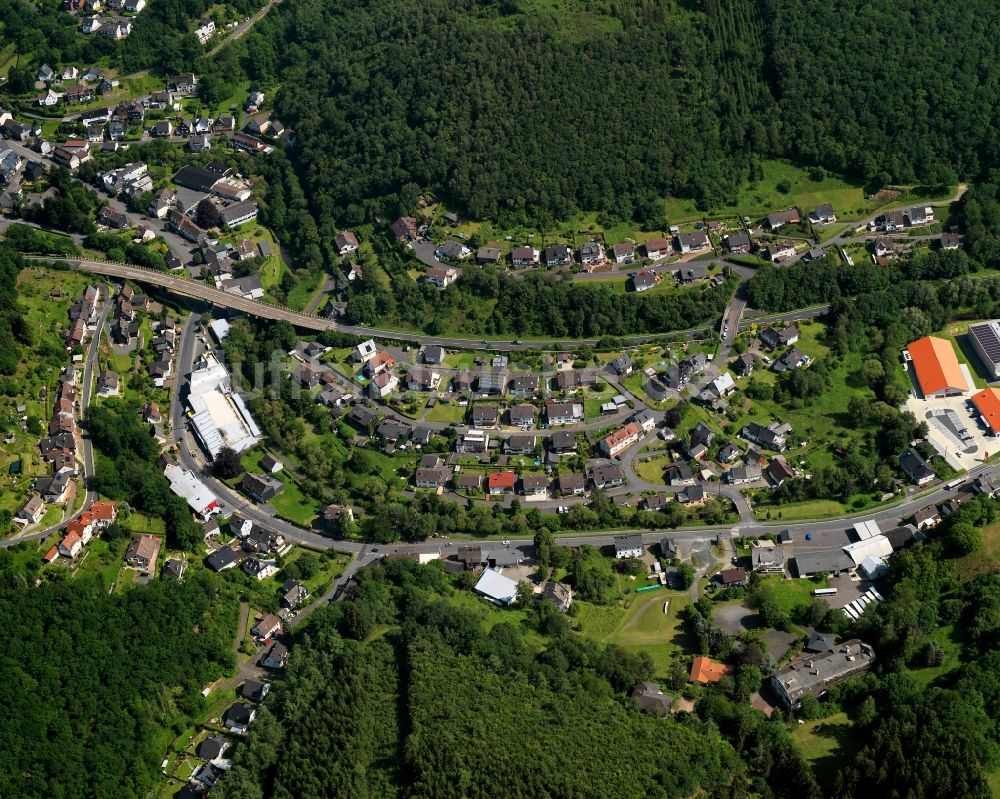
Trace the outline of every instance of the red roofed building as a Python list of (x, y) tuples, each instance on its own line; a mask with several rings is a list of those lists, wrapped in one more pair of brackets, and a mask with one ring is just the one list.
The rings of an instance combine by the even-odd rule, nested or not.
[(79, 533), (75, 532), (69, 532), (58, 545), (58, 550), (60, 554), (66, 557), (73, 558), (81, 551), (83, 544)]
[(600, 446), (603, 452), (610, 458), (614, 458), (621, 452), (633, 444), (639, 441), (642, 436), (642, 429), (635, 422), (630, 422), (608, 435), (601, 441)]
[(512, 471), (504, 471), (500, 472), (494, 472), (487, 475), (487, 482), (488, 490), (491, 495), (498, 495), (510, 492), (513, 492), (516, 480), (516, 474)]
[(46, 563), (52, 563), (57, 559), (59, 555), (59, 550), (57, 545), (53, 545), (43, 557), (43, 561)]
[(719, 682), (729, 671), (729, 667), (704, 656), (699, 656), (694, 659), (691, 669), (690, 681), (705, 684), (709, 684)]
[(117, 509), (114, 503), (103, 501), (98, 501), (91, 504), (90, 511), (97, 526), (102, 527), (106, 527), (115, 521), (117, 514)]
[(971, 398), (981, 418), (988, 428), (991, 436), (996, 437), (1000, 436), (1000, 390), (989, 387), (975, 394)]
[(908, 345), (907, 352), (912, 363), (920, 390), (925, 399), (942, 397), (962, 394), (969, 390), (969, 386), (950, 342), (944, 339), (927, 336)]

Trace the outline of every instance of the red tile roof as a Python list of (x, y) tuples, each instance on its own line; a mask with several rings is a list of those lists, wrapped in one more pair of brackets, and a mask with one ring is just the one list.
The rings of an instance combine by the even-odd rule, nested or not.
[(506, 488), (513, 489), (516, 481), (516, 476), (513, 471), (491, 472), (487, 477), (488, 489), (501, 488)]

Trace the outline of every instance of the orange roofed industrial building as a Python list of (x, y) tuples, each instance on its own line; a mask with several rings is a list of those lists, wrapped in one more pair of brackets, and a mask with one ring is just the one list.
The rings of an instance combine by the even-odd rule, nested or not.
[(908, 358), (912, 363), (921, 393), (925, 399), (937, 398), (963, 394), (969, 390), (968, 382), (958, 361), (951, 343), (944, 339), (927, 336), (911, 343), (907, 347)]
[(1000, 390), (988, 387), (973, 395), (971, 399), (979, 415), (988, 429), (991, 436), (996, 437), (1000, 436)]

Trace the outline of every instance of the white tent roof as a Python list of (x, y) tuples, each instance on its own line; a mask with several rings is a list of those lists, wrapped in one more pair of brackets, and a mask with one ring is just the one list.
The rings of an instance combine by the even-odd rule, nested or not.
[(509, 605), (516, 599), (517, 589), (517, 583), (492, 569), (485, 569), (476, 585), (475, 590), (497, 604)]
[(878, 535), (846, 546), (842, 549), (854, 562), (855, 566), (860, 565), (869, 556), (886, 558), (892, 555), (893, 550), (890, 541), (883, 535)]

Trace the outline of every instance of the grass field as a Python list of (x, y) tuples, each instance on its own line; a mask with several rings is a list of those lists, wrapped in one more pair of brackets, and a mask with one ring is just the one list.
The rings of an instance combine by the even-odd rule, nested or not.
[(849, 510), (840, 501), (827, 499), (818, 499), (780, 505), (754, 506), (755, 516), (759, 519), (783, 520), (788, 521), (820, 519), (842, 515)]
[(816, 589), (827, 587), (829, 582), (824, 578), (821, 582), (808, 579), (786, 579), (779, 575), (768, 575), (761, 578), (762, 591), (784, 611), (791, 612), (796, 606), (809, 603), (812, 599), (811, 592)]
[(443, 423), (462, 422), (468, 409), (467, 407), (463, 407), (454, 402), (445, 403), (438, 400), (435, 406), (429, 409), (425, 417), (427, 421)]
[(303, 275), (288, 293), (286, 300), (285, 305), (293, 310), (300, 311), (306, 307), (321, 284), (323, 278), (323, 274), (310, 274)]
[(641, 460), (637, 459), (634, 463), (634, 469), (638, 477), (647, 482), (666, 485), (664, 478), (664, 472), (672, 462), (670, 455), (662, 455), (646, 460)]
[[(683, 651), (687, 645), (679, 614), (691, 602), (689, 594), (662, 589), (642, 594), (626, 600), (627, 608), (620, 604), (602, 606), (578, 601), (579, 609), (577, 620), (582, 634), (602, 643), (613, 643), (628, 649), (645, 651), (652, 657), (659, 676), (666, 676), (673, 657)], [(670, 603), (668, 612), (663, 614), (663, 605), (668, 599)]]
[[(712, 208), (707, 213), (696, 208), (693, 201), (671, 198), (666, 201), (667, 216), (672, 223), (709, 217), (741, 215), (761, 216), (771, 211), (796, 205), (806, 214), (817, 205), (826, 202), (832, 203), (839, 218), (862, 218), (874, 205), (865, 200), (864, 187), (860, 184), (829, 175), (818, 181), (812, 179), (807, 170), (785, 161), (765, 160), (763, 164), (764, 179), (755, 185), (744, 184), (735, 203)], [(777, 187), (784, 182), (790, 183), (790, 192), (780, 192)]]
[(791, 734), (799, 749), (812, 767), (821, 785), (831, 785), (837, 771), (852, 760), (858, 749), (855, 738), (851, 732), (851, 724), (845, 712), (840, 712), (825, 719), (792, 725)]

